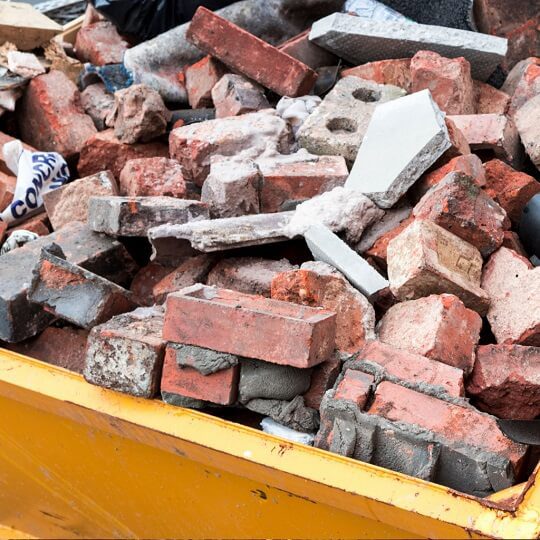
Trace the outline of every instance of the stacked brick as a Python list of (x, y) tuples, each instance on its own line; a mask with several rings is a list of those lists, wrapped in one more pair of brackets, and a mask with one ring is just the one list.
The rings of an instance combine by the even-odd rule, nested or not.
[[(57, 151), (67, 159), (72, 175), (70, 183), (43, 195), (44, 208), (12, 228), (0, 222), (0, 244), (22, 228), (41, 237), (0, 256), (0, 345), (82, 374), (89, 383), (140, 398), (159, 399), (170, 405), (241, 416), (257, 426), (264, 417), (310, 437), (319, 448), (438, 483), (482, 497), (527, 479), (531, 451), (503, 434), (496, 420), (534, 420), (540, 416), (540, 267), (522, 226), (535, 197), (540, 197), (540, 59), (508, 57), (506, 69), (515, 64), (500, 90), (485, 82), (479, 54), (443, 54), (437, 31), (410, 54), (354, 63), (354, 38), (341, 27), (325, 38), (307, 30), (276, 47), (204, 8), (198, 9), (185, 38), (200, 50), (175, 76), (185, 89), (190, 108), (172, 113), (158, 91), (141, 83), (111, 93), (103, 83), (83, 84), (82, 93), (64, 72), (54, 69), (31, 79), (17, 111), (18, 133), (28, 150)], [(108, 21), (86, 25), (75, 42), (77, 58), (110, 69), (121, 62), (129, 45)], [(17, 181), (1, 150), (13, 137), (0, 133), (0, 209), (11, 203)], [(518, 30), (493, 22), (503, 0), (480, 1), (481, 24), (492, 33), (507, 34)], [(353, 28), (359, 18), (340, 15)], [(340, 45), (339, 31), (352, 41)], [(1, 129), (14, 127), (0, 118)], [(326, 84), (328, 72), (339, 75)]]

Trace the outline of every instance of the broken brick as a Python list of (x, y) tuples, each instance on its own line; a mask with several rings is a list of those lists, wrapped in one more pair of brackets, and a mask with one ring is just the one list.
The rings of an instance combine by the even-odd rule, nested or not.
[(509, 116), (514, 116), (527, 101), (540, 94), (540, 60), (534, 57), (530, 57), (517, 63), (510, 72), (502, 89), (511, 96), (510, 106), (508, 112)]
[(54, 151), (60, 153), (67, 161), (77, 157), (87, 140), (97, 132), (92, 119), (85, 113), (81, 103), (80, 93), (74, 83), (69, 80), (63, 72), (53, 70), (48, 73), (32, 79), (25, 92), (17, 118), (22, 138), (34, 147), (42, 151)]
[(186, 198), (187, 190), (180, 165), (174, 160), (169, 159), (165, 157), (147, 157), (149, 158), (133, 159), (128, 161), (120, 173), (119, 182), (120, 195), (135, 197), (139, 196), (163, 196), (179, 198)]
[(355, 67), (346, 69), (341, 72), (341, 77), (354, 76), (380, 84), (397, 86), (410, 93), (412, 85), (412, 78), (410, 69), (411, 61), (409, 57), (404, 59), (391, 59), (371, 62)]
[(527, 154), (536, 168), (540, 170), (540, 94), (525, 103), (516, 114), (516, 123), (520, 138)]
[(504, 210), (480, 188), (475, 183), (473, 179), (461, 173), (450, 173), (446, 178), (429, 190), (414, 208), (413, 213), (416, 219), (424, 219), (432, 221), (462, 239), (476, 247), (485, 258), (501, 246), (503, 240), (504, 230), (509, 228), (510, 223)]
[(278, 46), (278, 50), (298, 60), (312, 69), (315, 70), (322, 67), (336, 65), (338, 62), (338, 58), (328, 51), (318, 46), (309, 40), (309, 29), (295, 36)]
[(45, 209), (54, 230), (59, 230), (68, 223), (75, 221), (87, 222), (88, 216), (89, 199), (93, 196), (99, 196), (114, 195), (118, 192), (115, 180), (110, 171), (102, 171), (102, 172), (76, 180), (70, 183), (44, 194), (43, 198)]
[(270, 297), (272, 281), (278, 274), (292, 270), (296, 268), (285, 259), (277, 260), (273, 260), (251, 257), (234, 258), (225, 259), (217, 263), (208, 275), (207, 285), (232, 290), (248, 294), (253, 294)]
[(106, 119), (114, 108), (114, 96), (106, 92), (104, 83), (97, 83), (87, 86), (81, 93), (81, 103), (85, 111), (92, 119), (97, 130), (100, 131), (106, 129)]
[(313, 368), (310, 387), (303, 395), (306, 406), (314, 409), (319, 410), (323, 396), (328, 389), (332, 388), (341, 370), (342, 362), (338, 355), (334, 354), (331, 358)]
[(114, 316), (135, 309), (136, 305), (131, 294), (120, 286), (67, 261), (49, 252), (44, 248), (41, 253), (39, 261), (33, 272), (33, 279), (28, 292), (28, 300), (44, 307), (45, 311), (83, 328), (90, 329), (94, 326), (102, 323)]
[(476, 108), (476, 114), (496, 114), (503, 115), (507, 113), (510, 102), (510, 96), (506, 93), (488, 84), (478, 81), (474, 81), (474, 85)]
[(347, 369), (345, 372), (343, 377), (337, 386), (334, 395), (334, 399), (339, 400), (345, 400), (354, 402), (359, 409), (363, 409), (365, 406), (371, 393), (371, 390), (375, 380), (373, 376), (356, 370)]
[(528, 258), (528, 256), (518, 234), (513, 231), (505, 231), (504, 236), (503, 242), (501, 247), (505, 247), (514, 251), (523, 257)]
[[(153, 306), (156, 302), (153, 293), (154, 286), (171, 273), (173, 269), (154, 262), (152, 262), (141, 268), (134, 277), (130, 287), (130, 290), (133, 294), (138, 304), (142, 306)], [(192, 285), (193, 283), (188, 284)]]
[(254, 83), (240, 75), (230, 74), (225, 74), (213, 88), (211, 93), (214, 106), (216, 110), (216, 118), (222, 118), (230, 116), (237, 116), (251, 112), (255, 112), (263, 109), (270, 108), (270, 104), (266, 98), (263, 89)]
[(486, 345), (478, 347), (475, 366), (467, 386), (467, 393), (474, 397), (476, 406), (481, 410), (505, 419), (524, 420), (532, 420), (540, 415), (540, 348), (515, 345)]
[(161, 337), (163, 322), (163, 315), (160, 311), (150, 308), (142, 308), (129, 313), (114, 317), (104, 324), (94, 327), (89, 334), (84, 373), (85, 379), (92, 384), (140, 397), (152, 398), (158, 393), (163, 363), (165, 344)]
[(143, 158), (168, 157), (169, 154), (167, 145), (160, 142), (153, 142), (149, 143), (128, 145), (123, 143), (116, 138), (112, 129), (109, 129), (98, 133), (92, 137), (88, 139), (82, 148), (80, 158), (78, 164), (78, 170), (80, 177), (89, 176), (100, 172), (104, 170), (110, 170), (117, 180), (120, 176), (122, 170), (128, 161)]
[(118, 33), (114, 24), (108, 21), (100, 21), (82, 27), (76, 34), (75, 47), (76, 56), (82, 62), (88, 62), (92, 64), (100, 66), (108, 64), (119, 64), (123, 63), (123, 56), (129, 45)]
[(10, 233), (17, 230), (23, 230), (27, 231), (32, 232), (40, 236), (44, 236), (48, 235), (51, 231), (51, 225), (48, 217), (46, 212), (41, 212), (21, 222), (18, 222), (16, 226), (10, 229)]
[(190, 106), (194, 109), (209, 107), (213, 106), (212, 97), (212, 89), (227, 72), (227, 68), (218, 60), (210, 56), (206, 56), (201, 60), (194, 64), (185, 68), (185, 82), (188, 99)]
[[(315, 72), (307, 66), (232, 23), (203, 7), (199, 7), (193, 18), (185, 37), (199, 49), (217, 58), (232, 69), (245, 75), (280, 95), (294, 97), (308, 94), (312, 88), (317, 77)], [(249, 50), (248, 56), (244, 53)]]
[(388, 273), (392, 294), (401, 301), (418, 299), (433, 294), (449, 293), (458, 297), (469, 308), (484, 316), (489, 306), (489, 297), (480, 287), (483, 260), (480, 252), (474, 247), (443, 228), (429, 221), (416, 220), (388, 244)]
[(458, 297), (447, 294), (434, 295), (416, 300), (402, 302), (391, 307), (384, 316), (378, 326), (379, 339), (385, 343), (441, 362), (462, 369), (467, 373), (473, 368), (475, 356), (475, 349), (478, 342), (483, 319), (475, 312), (466, 308)]
[(412, 81), (412, 92), (429, 89), (435, 101), (441, 110), (449, 114), (459, 115), (476, 113), (475, 106), (473, 83), (470, 64), (464, 57), (454, 58), (446, 58), (432, 51), (418, 51), (412, 59), (410, 66)]
[(515, 223), (519, 223), (523, 210), (532, 197), (540, 192), (540, 182), (536, 181), (535, 178), (523, 172), (517, 171), (503, 162), (495, 159), (484, 164), (486, 183), (483, 190), (492, 198), (506, 211), (511, 220)]
[(502, 248), (493, 254), (485, 266), (482, 278), (482, 287), (489, 295), (491, 299), (491, 305), (487, 315), (492, 331), (498, 343), (503, 344), (516, 344), (540, 347), (540, 268), (533, 268), (529, 261), (515, 252), (506, 248)]
[[(235, 365), (208, 375), (204, 375), (196, 369), (187, 365), (190, 360), (183, 357), (187, 354), (185, 346), (177, 349), (173, 343), (166, 347), (161, 384), (162, 394), (166, 402), (171, 402), (171, 396), (177, 395), (223, 405), (232, 405), (236, 401), (238, 390), (239, 366)], [(214, 351), (206, 351), (212, 355)]]
[(463, 155), (469, 155), (471, 152), (471, 148), (464, 134), (450, 117), (446, 116), (445, 118), (445, 122), (448, 132), (450, 143), (450, 147), (441, 157), (439, 161), (441, 162)]
[(340, 351), (348, 353), (355, 353), (364, 345), (367, 340), (374, 339), (375, 313), (369, 301), (358, 291), (354, 289), (340, 273), (324, 263), (307, 263), (299, 270), (293, 270), (279, 274), (272, 280), (272, 298), (279, 300), (315, 307), (321, 307), (336, 313), (336, 348)]
[(335, 314), (326, 310), (313, 308), (212, 287), (197, 285), (167, 296), (165, 322), (163, 336), (168, 341), (189, 344), (237, 355), (295, 367), (311, 367), (329, 358), (335, 347)]

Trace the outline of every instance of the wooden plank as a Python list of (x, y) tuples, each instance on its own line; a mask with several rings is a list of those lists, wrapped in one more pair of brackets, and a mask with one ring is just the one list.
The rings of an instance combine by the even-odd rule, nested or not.
[(0, 42), (9, 41), (15, 44), (19, 50), (31, 50), (46, 44), (50, 39), (63, 30), (62, 26), (58, 24), (36, 10), (29, 4), (18, 2), (12, 2), (0, 1)]
[(60, 36), (63, 41), (74, 44), (76, 39), (77, 34), (82, 26), (85, 16), (84, 14), (71, 21), (63, 26), (63, 30)]

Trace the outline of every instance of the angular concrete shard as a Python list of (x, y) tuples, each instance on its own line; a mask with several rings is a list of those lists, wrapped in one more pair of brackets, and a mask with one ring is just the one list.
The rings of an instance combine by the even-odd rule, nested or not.
[(473, 78), (486, 81), (499, 64), (504, 60), (509, 45), (506, 39), (468, 31), (429, 25), (404, 23), (405, 22), (365, 20), (349, 14), (335, 13), (314, 23), (310, 35), (310, 40), (355, 65), (378, 60), (411, 57), (420, 50), (430, 50), (450, 58), (464, 56), (471, 64)]
[(345, 275), (352, 285), (369, 298), (379, 291), (388, 287), (390, 283), (374, 269), (371, 265), (355, 252), (335, 234), (324, 225), (313, 225), (305, 234), (305, 240), (315, 259), (329, 264)]
[(433, 100), (428, 89), (378, 106), (372, 118), (348, 180), (345, 185), (347, 189), (361, 191), (381, 207), (390, 208), (401, 198), (416, 181), (451, 145), (450, 139), (443, 115)]
[(154, 258), (160, 259), (160, 249), (169, 249), (164, 243), (175, 242), (178, 246), (185, 245), (189, 242), (194, 249), (204, 252), (211, 252), (279, 242), (288, 240), (284, 231), (294, 212), (282, 212), (271, 214), (259, 214), (230, 218), (197, 221), (181, 225), (164, 225), (150, 229), (148, 236), (154, 248)]

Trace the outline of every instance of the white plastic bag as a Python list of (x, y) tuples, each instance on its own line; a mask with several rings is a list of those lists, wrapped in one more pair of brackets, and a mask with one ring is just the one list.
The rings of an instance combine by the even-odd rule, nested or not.
[(4, 145), (3, 150), (4, 157), (7, 167), (18, 177), (13, 202), (5, 209), (0, 209), (0, 220), (11, 225), (27, 218), (43, 205), (42, 195), (67, 184), (70, 175), (67, 163), (60, 154), (53, 152), (32, 152), (24, 149), (20, 141), (14, 140)]

